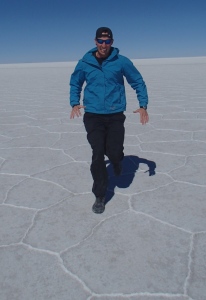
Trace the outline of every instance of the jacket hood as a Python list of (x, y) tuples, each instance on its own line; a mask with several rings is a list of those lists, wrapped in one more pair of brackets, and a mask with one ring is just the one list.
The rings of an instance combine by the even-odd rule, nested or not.
[[(92, 53), (97, 51), (97, 47), (93, 48), (90, 50), (83, 56), (82, 61), (89, 63), (94, 63), (94, 59), (95, 59)], [(115, 56), (119, 54), (119, 49), (114, 47), (111, 47), (112, 51), (110, 55), (106, 58), (106, 60), (110, 60), (114, 58)]]

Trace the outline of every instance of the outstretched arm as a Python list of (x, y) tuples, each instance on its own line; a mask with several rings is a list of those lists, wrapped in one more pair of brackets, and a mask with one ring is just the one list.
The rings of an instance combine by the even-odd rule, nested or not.
[(148, 104), (148, 95), (146, 86), (142, 76), (135, 66), (134, 65), (129, 59), (125, 58), (124, 60), (123, 71), (123, 75), (126, 77), (127, 81), (130, 85), (136, 92), (138, 101), (139, 101), (139, 105), (142, 106), (146, 107)]
[[(140, 115), (140, 121), (142, 125), (146, 124), (149, 120), (149, 117), (146, 109), (147, 107), (148, 102), (148, 98), (147, 89), (144, 81), (140, 73), (129, 59), (125, 58), (124, 69), (124, 76), (126, 77), (127, 81), (136, 92), (140, 107), (140, 108), (132, 112), (141, 114)], [(145, 107), (146, 108), (141, 108), (141, 107)]]
[(80, 109), (85, 107), (81, 105), (80, 104), (80, 99), (82, 88), (83, 85), (85, 80), (83, 68), (81, 61), (77, 64), (77, 65), (70, 79), (70, 105), (72, 106), (72, 110), (70, 116), (71, 120), (72, 119), (76, 116), (78, 117), (82, 115), (81, 114)]

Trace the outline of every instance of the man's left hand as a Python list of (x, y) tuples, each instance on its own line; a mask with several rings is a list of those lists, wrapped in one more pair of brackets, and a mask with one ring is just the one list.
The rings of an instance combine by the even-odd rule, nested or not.
[(147, 110), (144, 109), (144, 108), (140, 108), (132, 112), (135, 113), (140, 113), (140, 121), (143, 126), (145, 124), (148, 123), (149, 119), (149, 114), (148, 116)]

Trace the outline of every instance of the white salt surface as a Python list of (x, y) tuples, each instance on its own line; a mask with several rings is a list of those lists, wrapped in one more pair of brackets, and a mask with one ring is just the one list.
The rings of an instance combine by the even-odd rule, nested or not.
[(117, 299), (150, 300), (206, 300), (206, 258), (205, 254), (206, 242), (206, 196), (206, 57), (192, 58), (152, 59), (134, 60), (134, 63), (142, 74), (147, 84), (150, 102), (148, 110), (150, 118), (150, 123), (143, 127), (139, 122), (139, 116), (131, 112), (138, 107), (135, 92), (126, 84), (127, 98), (125, 152), (122, 177), (114, 178), (111, 166), (107, 164), (110, 177), (108, 190), (106, 210), (102, 215), (95, 215), (91, 210), (94, 199), (91, 189), (92, 181), (89, 169), (91, 158), (91, 149), (87, 142), (85, 131), (81, 117), (70, 121), (69, 90), (69, 78), (77, 62), (0, 65), (0, 264), (0, 299), (31, 300), (77, 300), (106, 300)]

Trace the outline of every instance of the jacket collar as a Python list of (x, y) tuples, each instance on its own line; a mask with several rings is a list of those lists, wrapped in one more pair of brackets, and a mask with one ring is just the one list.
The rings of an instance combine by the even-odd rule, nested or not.
[[(87, 63), (93, 64), (97, 64), (97, 60), (95, 58), (92, 53), (97, 51), (97, 47), (90, 49), (83, 57), (82, 60)], [(117, 48), (112, 47), (112, 51), (110, 55), (105, 59), (105, 61), (109, 61), (113, 59), (114, 57), (118, 55), (119, 51), (119, 49)]]

